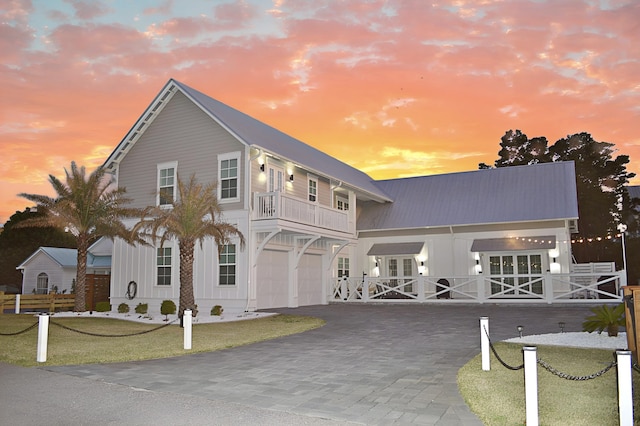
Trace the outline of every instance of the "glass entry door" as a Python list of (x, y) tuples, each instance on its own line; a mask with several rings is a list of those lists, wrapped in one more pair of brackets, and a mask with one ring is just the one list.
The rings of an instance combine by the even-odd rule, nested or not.
[(493, 255), (489, 256), (489, 269), (491, 277), (491, 295), (514, 296), (523, 297), (543, 294), (542, 259), (542, 254), (509, 254), (507, 255)]
[[(388, 275), (390, 278), (390, 287), (401, 286), (396, 290), (410, 293), (414, 291), (412, 282), (414, 273), (414, 259), (411, 257), (406, 257), (402, 258), (389, 258), (387, 263), (388, 271)], [(394, 277), (407, 277), (405, 278), (392, 278)]]

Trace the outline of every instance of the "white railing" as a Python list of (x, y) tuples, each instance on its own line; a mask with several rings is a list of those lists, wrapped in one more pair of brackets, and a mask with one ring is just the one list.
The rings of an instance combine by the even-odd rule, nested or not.
[(349, 226), (348, 213), (344, 211), (330, 208), (313, 203), (279, 192), (271, 192), (267, 193), (254, 193), (254, 201), (253, 220), (281, 219), (303, 224), (316, 226), (322, 228), (346, 232), (350, 232)]
[(537, 275), (515, 276), (486, 276), (480, 275), (447, 277), (447, 278), (424, 276), (382, 277), (370, 277), (366, 276), (333, 279), (331, 284), (330, 301), (355, 302), (374, 302), (378, 301), (391, 302), (493, 303), (601, 303), (605, 301), (622, 302), (621, 287), (627, 284), (625, 271), (615, 271), (605, 275), (596, 273), (586, 274), (556, 274), (546, 273)]

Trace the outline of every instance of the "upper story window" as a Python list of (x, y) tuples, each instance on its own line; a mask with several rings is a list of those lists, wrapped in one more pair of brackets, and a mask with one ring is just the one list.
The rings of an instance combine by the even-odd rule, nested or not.
[(308, 197), (309, 201), (313, 202), (317, 202), (318, 200), (318, 181), (316, 177), (312, 176), (308, 176)]
[(157, 170), (157, 195), (157, 206), (171, 206), (175, 198), (176, 188), (176, 181), (177, 165), (176, 161), (171, 163), (167, 163), (159, 164)]
[(349, 209), (349, 203), (347, 198), (345, 197), (340, 196), (336, 196), (336, 208), (339, 210), (348, 211)]
[(218, 195), (220, 201), (235, 201), (239, 200), (239, 190), (238, 179), (239, 173), (240, 153), (238, 152), (231, 153), (218, 156), (219, 165), (218, 163), (219, 177)]

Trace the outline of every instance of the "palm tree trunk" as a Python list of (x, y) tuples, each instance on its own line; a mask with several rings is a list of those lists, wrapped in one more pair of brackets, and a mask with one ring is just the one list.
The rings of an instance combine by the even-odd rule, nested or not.
[(74, 305), (74, 311), (79, 312), (84, 312), (86, 309), (86, 277), (87, 255), (89, 243), (89, 239), (87, 233), (81, 233), (77, 238), (77, 269)]
[(179, 277), (180, 275), (180, 291), (179, 310), (178, 314), (182, 318), (183, 314), (186, 309), (192, 309), (194, 316), (197, 312), (194, 298), (193, 279), (193, 274), (194, 252), (195, 243), (193, 239), (181, 239), (179, 242), (180, 268)]

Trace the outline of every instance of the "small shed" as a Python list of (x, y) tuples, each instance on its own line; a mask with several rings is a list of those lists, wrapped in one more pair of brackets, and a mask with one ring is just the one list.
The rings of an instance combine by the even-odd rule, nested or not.
[[(47, 294), (54, 291), (58, 293), (72, 293), (77, 273), (77, 249), (50, 247), (40, 247), (16, 268), (23, 273), (22, 294)], [(89, 247), (87, 258), (87, 307), (92, 310), (96, 302), (109, 300), (111, 261), (113, 242), (107, 238), (101, 238)]]

